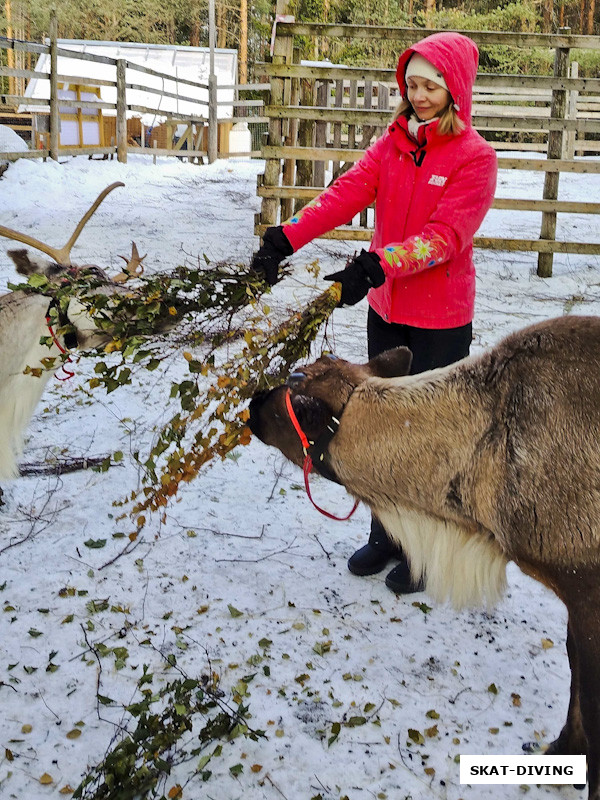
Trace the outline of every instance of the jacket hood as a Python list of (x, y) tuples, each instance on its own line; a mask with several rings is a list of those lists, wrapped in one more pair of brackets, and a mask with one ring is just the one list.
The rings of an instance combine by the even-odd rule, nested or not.
[(434, 65), (443, 75), (454, 102), (459, 118), (468, 125), (471, 125), (472, 93), (478, 66), (478, 48), (473, 40), (461, 34), (453, 32), (438, 32), (421, 40), (409, 48), (400, 56), (396, 73), (397, 81), (403, 98), (407, 97), (405, 74), (407, 63), (414, 53), (418, 53)]

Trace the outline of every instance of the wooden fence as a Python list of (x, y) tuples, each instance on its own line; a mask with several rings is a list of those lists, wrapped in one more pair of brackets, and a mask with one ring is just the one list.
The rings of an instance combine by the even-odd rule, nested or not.
[[(272, 62), (265, 66), (271, 82), (271, 101), (264, 114), (270, 120), (268, 143), (263, 149), (266, 169), (258, 182), (258, 194), (262, 199), (262, 209), (256, 220), (255, 232), (261, 236), (265, 228), (287, 218), (326, 187), (326, 177), (332, 179), (362, 157), (363, 151), (389, 124), (398, 93), (394, 70), (299, 63), (294, 48), (294, 36), (369, 40), (381, 38), (398, 42), (398, 52), (434, 31), (420, 29), (277, 22)], [(502, 44), (520, 48), (539, 47), (554, 49), (554, 76), (478, 74), (474, 90), (473, 124), (499, 151), (526, 150), (538, 156), (499, 157), (499, 170), (531, 170), (545, 173), (543, 195), (539, 200), (496, 198), (493, 207), (517, 212), (534, 211), (542, 213), (539, 239), (477, 237), (474, 244), (480, 248), (538, 252), (538, 275), (550, 276), (554, 252), (600, 255), (600, 244), (556, 240), (557, 214), (600, 214), (600, 203), (558, 201), (559, 176), (561, 172), (600, 174), (600, 159), (593, 158), (600, 152), (600, 78), (579, 78), (576, 64), (569, 63), (572, 48), (600, 50), (600, 36), (571, 36), (566, 29), (555, 35), (516, 34), (463, 31), (481, 46)], [(326, 238), (368, 240), (372, 234), (372, 217), (365, 211), (358, 222), (325, 234)], [(285, 12), (279, 0), (278, 12)]]
[[(34, 120), (44, 114), (49, 120), (48, 131), (31, 130), (32, 150), (28, 152), (2, 153), (2, 159), (10, 161), (25, 157), (33, 158), (46, 157), (57, 159), (59, 155), (116, 155), (120, 161), (126, 161), (128, 153), (145, 153), (154, 156), (167, 155), (197, 159), (236, 156), (260, 156), (260, 150), (229, 151), (228, 134), (233, 123), (244, 120), (249, 126), (266, 123), (268, 119), (260, 114), (265, 102), (261, 99), (244, 99), (244, 94), (269, 93), (269, 84), (217, 85), (215, 80), (206, 84), (168, 75), (124, 59), (114, 59), (104, 56), (60, 48), (55, 37), (51, 35), (50, 45), (45, 45), (0, 37), (0, 50), (7, 49), (35, 55), (50, 54), (50, 73), (0, 65), (0, 76), (16, 81), (35, 79), (49, 82), (49, 100), (5, 92), (0, 94), (0, 110), (9, 116), (7, 110), (24, 104), (40, 110), (32, 115)], [(113, 120), (110, 144), (72, 147), (59, 146), (60, 117), (67, 113), (70, 120), (94, 113), (104, 117), (104, 121)], [(111, 66), (115, 77), (108, 79), (60, 75), (57, 69), (58, 56)], [(102, 87), (110, 87), (116, 91), (116, 103), (88, 99), (68, 99), (59, 95), (60, 84), (82, 85), (99, 93)], [(164, 132), (160, 142), (155, 137), (152, 148), (147, 146), (143, 126), (138, 122), (141, 115), (154, 115), (163, 121)], [(165, 112), (160, 110), (161, 99), (167, 97), (201, 107), (198, 115), (169, 113), (165, 120)], [(145, 106), (132, 104), (127, 98), (133, 89), (156, 97), (156, 104)], [(172, 91), (139, 84), (141, 74), (161, 79)], [(140, 146), (131, 141), (131, 115), (137, 118)], [(208, 99), (203, 101), (191, 96), (190, 87), (206, 91)], [(234, 100), (218, 100), (217, 92), (231, 90)], [(223, 105), (233, 108), (233, 117), (222, 117)], [(218, 147), (211, 153), (211, 137)], [(23, 132), (31, 127), (31, 122), (23, 127)], [(178, 128), (180, 135), (175, 137)]]

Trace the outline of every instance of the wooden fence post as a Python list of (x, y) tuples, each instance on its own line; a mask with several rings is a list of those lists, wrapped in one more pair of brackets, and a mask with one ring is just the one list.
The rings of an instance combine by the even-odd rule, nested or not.
[[(364, 101), (363, 106), (364, 110), (372, 109), (373, 93), (373, 84), (371, 80), (365, 80), (364, 85)], [(366, 228), (368, 227), (368, 209), (364, 208), (360, 213), (359, 219), (361, 227)], [(365, 138), (364, 134), (368, 129), (364, 125), (362, 129), (363, 133), (363, 142)], [(364, 147), (368, 147), (369, 143), (366, 141)], [(372, 128), (370, 132), (374, 132), (375, 128)]]
[(116, 116), (117, 160), (122, 163), (127, 163), (127, 128), (126, 105), (126, 60), (118, 58), (116, 68), (116, 81), (117, 91)]
[(208, 100), (208, 140), (207, 147), (208, 163), (214, 163), (218, 157), (218, 110), (217, 87), (217, 78), (215, 72), (215, 47), (216, 33), (215, 0), (209, 0), (209, 46), (210, 50), (209, 57)]
[[(294, 185), (296, 173), (296, 163), (295, 159), (285, 159), (283, 165), (282, 178), (284, 185)], [(285, 138), (286, 146), (295, 147), (298, 143), (299, 120), (290, 118), (287, 136)], [(289, 105), (295, 106), (299, 106), (300, 90), (300, 84), (298, 79), (292, 79)], [(288, 219), (294, 212), (294, 202), (293, 198), (288, 198), (281, 201), (281, 214), (282, 220)]]
[[(317, 88), (317, 106), (320, 108), (329, 108), (331, 99), (330, 94), (330, 80), (323, 80)], [(329, 123), (322, 121), (315, 122), (315, 147), (320, 148), (327, 148), (328, 131)], [(325, 167), (327, 162), (320, 160), (315, 162), (313, 171), (314, 185), (318, 187), (325, 187)]]
[[(298, 159), (296, 167), (296, 186), (313, 186), (313, 161), (306, 159)], [(314, 123), (310, 120), (299, 120), (298, 143), (299, 146), (309, 148), (314, 146)], [(315, 102), (314, 92), (315, 88), (315, 82), (307, 78), (302, 78), (300, 82), (300, 105), (307, 107), (313, 106)], [(297, 212), (307, 202), (303, 199), (297, 198), (295, 202), (294, 211)]]
[[(293, 55), (293, 37), (279, 35), (275, 32), (272, 60), (274, 64), (292, 63)], [(263, 198), (260, 216), (260, 223), (270, 226), (276, 224), (280, 204), (278, 200), (273, 198)], [(264, 186), (278, 186), (281, 170), (281, 160), (277, 158), (266, 159), (264, 175), (261, 179)], [(270, 104), (276, 106), (284, 106), (284, 97), (290, 93), (286, 89), (286, 79), (272, 77)], [(270, 146), (281, 147), (283, 143), (283, 124), (281, 119), (270, 118), (269, 125), (268, 142)], [(276, 9), (276, 16), (282, 16), (289, 13), (289, 0), (277, 0)]]
[[(549, 130), (548, 137), (547, 159), (562, 159), (565, 130), (559, 130)], [(552, 89), (551, 118), (558, 118), (565, 119), (567, 115), (567, 91), (563, 89)], [(557, 215), (556, 211), (542, 212), (542, 221), (540, 235), (540, 239), (554, 241), (556, 236)], [(560, 78), (569, 77), (569, 48), (557, 47), (555, 52), (554, 71), (554, 77)], [(543, 200), (557, 200), (558, 194), (560, 171), (546, 172), (544, 184)], [(538, 253), (537, 276), (542, 277), (552, 277), (553, 253)], [(559, 30), (559, 35), (570, 35), (570, 28), (563, 28)]]
[(54, 160), (58, 160), (60, 123), (58, 93), (57, 42), (57, 34), (58, 28), (56, 11), (54, 8), (51, 13), (50, 24), (50, 157)]
[[(569, 159), (573, 159), (575, 155), (575, 149), (577, 138), (577, 130), (567, 131), (566, 137), (564, 158)], [(567, 117), (573, 120), (577, 120), (577, 107), (579, 92), (576, 90), (570, 90), (568, 98), (568, 106)], [(579, 66), (578, 62), (572, 62), (570, 66), (570, 78), (578, 78), (579, 74)]]

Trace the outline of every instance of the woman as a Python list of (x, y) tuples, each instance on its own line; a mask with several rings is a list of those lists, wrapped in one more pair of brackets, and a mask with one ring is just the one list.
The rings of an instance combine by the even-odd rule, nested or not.
[[(314, 238), (342, 224), (373, 202), (375, 206), (375, 228), (369, 252), (363, 250), (345, 269), (325, 277), (342, 284), (340, 305), (353, 305), (367, 296), (369, 306), (367, 328), (369, 358), (398, 345), (408, 346), (413, 353), (412, 374), (453, 363), (468, 355), (472, 337), (475, 291), (473, 237), (492, 203), (496, 184), (497, 164), (494, 149), (471, 127), (472, 90), (478, 67), (478, 48), (471, 39), (455, 32), (440, 32), (423, 39), (400, 55), (396, 76), (403, 99), (389, 128), (351, 169), (281, 226), (268, 228), (252, 266), (271, 284), (276, 283), (278, 264)], [(381, 571), (393, 556), (401, 561), (386, 577), (386, 585), (397, 593), (409, 593), (423, 588), (412, 583), (406, 558), (389, 541), (379, 521), (373, 517), (369, 542), (350, 558), (347, 566), (354, 575), (370, 575)]]

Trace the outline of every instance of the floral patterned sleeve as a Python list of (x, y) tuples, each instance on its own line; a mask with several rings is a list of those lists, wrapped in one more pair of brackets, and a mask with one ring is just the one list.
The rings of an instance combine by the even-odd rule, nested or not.
[(399, 244), (390, 244), (375, 251), (380, 258), (382, 267), (388, 277), (392, 277), (414, 273), (430, 268), (451, 258), (455, 251), (455, 247), (451, 246), (447, 238), (436, 231), (412, 236)]

